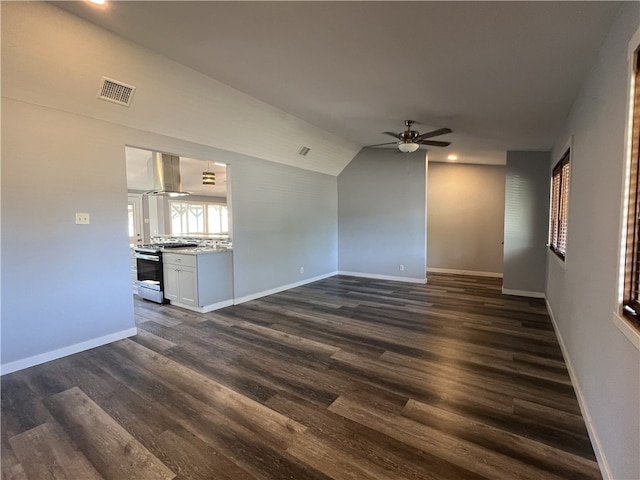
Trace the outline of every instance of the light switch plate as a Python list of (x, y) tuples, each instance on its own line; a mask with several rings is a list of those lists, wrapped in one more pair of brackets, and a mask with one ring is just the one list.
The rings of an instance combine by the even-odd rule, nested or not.
[(76, 213), (76, 224), (90, 224), (90, 217), (89, 213)]

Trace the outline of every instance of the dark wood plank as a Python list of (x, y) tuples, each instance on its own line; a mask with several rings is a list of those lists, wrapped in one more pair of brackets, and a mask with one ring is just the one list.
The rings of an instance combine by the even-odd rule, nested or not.
[(599, 474), (596, 462), (577, 455), (568, 453), (563, 455), (565, 461), (559, 466), (555, 459), (557, 448), (509, 431), (479, 422), (469, 422), (468, 417), (412, 400), (409, 400), (402, 414), (425, 425), (441, 430), (454, 437), (471, 442), (500, 453), (525, 464), (535, 465), (540, 468), (547, 471), (549, 476), (554, 475), (569, 479), (593, 478)]
[(444, 460), (488, 478), (501, 478), (517, 480), (562, 480), (561, 476), (539, 470), (537, 466), (526, 465), (494, 450), (460, 439), (454, 439), (449, 435), (441, 430), (428, 427), (406, 417), (387, 415), (370, 408), (364, 408), (360, 405), (345, 398), (341, 397), (328, 408), (333, 412), (351, 420), (377, 430), (393, 438), (419, 449), (427, 451)]
[(176, 475), (170, 470), (78, 388), (74, 388), (54, 395), (47, 400), (47, 406), (87, 457), (103, 477), (107, 480), (119, 480), (125, 478), (133, 478), (141, 480), (172, 480)]
[(28, 478), (36, 478), (44, 480), (103, 480), (103, 477), (99, 474), (88, 460), (68, 438), (58, 425), (50, 423), (45, 423), (9, 439), (12, 447), (24, 468)]
[[(327, 409), (317, 409), (314, 405), (297, 398), (277, 395), (268, 401), (268, 405), (278, 411), (307, 425), (309, 432), (350, 457), (368, 465), (375, 465), (376, 472), (381, 475), (390, 475), (407, 480), (477, 480), (485, 478), (424, 451), (392, 438), (375, 428), (370, 428), (334, 413)], [(374, 401), (370, 402), (377, 410), (387, 411)]]
[(427, 285), (339, 275), (240, 305), (204, 314), (134, 298), (138, 336), (2, 377), (2, 430), (0, 434), (2, 479), (21, 480), (70, 477), (69, 468), (93, 468), (103, 478), (202, 480), (251, 480), (404, 479), (408, 480), (569, 479), (589, 480), (602, 478), (554, 331), (543, 300), (502, 295), (501, 279), (430, 273)]
[(163, 432), (156, 440), (159, 457), (177, 473), (176, 479), (187, 480), (211, 479), (222, 480), (251, 480), (255, 478), (223, 455), (194, 435), (180, 427)]

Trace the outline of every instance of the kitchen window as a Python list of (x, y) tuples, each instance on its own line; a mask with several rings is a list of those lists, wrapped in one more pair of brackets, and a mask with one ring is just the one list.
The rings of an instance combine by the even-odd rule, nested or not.
[(549, 231), (549, 245), (551, 250), (562, 259), (564, 260), (566, 255), (567, 237), (567, 226), (570, 170), (570, 149), (567, 149), (558, 164), (554, 167), (552, 175), (551, 186), (550, 222)]
[(180, 202), (170, 201), (171, 229), (171, 235), (214, 234), (228, 234), (228, 209), (226, 205), (203, 202)]

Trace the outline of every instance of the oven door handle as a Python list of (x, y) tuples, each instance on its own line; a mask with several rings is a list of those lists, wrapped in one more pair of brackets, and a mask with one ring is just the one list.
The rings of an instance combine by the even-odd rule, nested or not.
[(156, 255), (149, 255), (140, 253), (136, 253), (135, 256), (136, 259), (148, 260), (150, 261), (159, 262), (160, 260), (160, 256)]

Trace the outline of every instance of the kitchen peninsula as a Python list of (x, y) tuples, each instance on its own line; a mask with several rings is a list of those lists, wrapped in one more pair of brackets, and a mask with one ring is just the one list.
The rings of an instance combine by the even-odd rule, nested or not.
[(209, 237), (177, 237), (163, 236), (151, 238), (151, 244), (139, 245), (134, 248), (136, 261), (136, 292), (142, 298), (159, 303), (168, 303), (183, 308), (204, 313), (228, 306), (233, 305), (233, 260), (232, 243), (227, 236), (215, 238)]
[(163, 254), (164, 280), (164, 298), (173, 305), (203, 313), (233, 305), (232, 256), (231, 248), (221, 247), (193, 247), (188, 248), (173, 249)]

